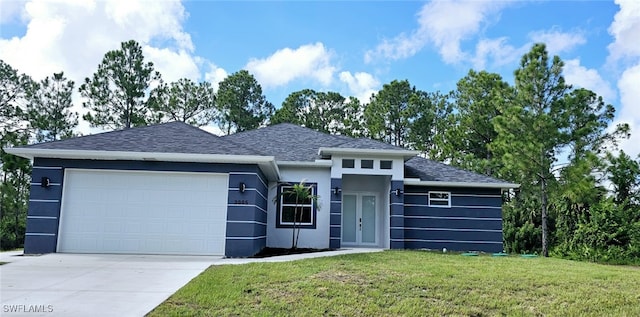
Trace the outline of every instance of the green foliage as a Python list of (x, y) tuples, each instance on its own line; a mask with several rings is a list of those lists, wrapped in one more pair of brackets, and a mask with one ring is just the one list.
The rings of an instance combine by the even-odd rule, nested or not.
[(515, 93), (512, 87), (502, 79), (500, 75), (483, 71), (477, 72), (470, 70), (468, 74), (457, 83), (457, 88), (453, 95), (453, 101), (456, 111), (448, 116), (449, 124), (445, 132), (446, 136), (443, 143), (440, 147), (443, 151), (441, 158), (450, 160), (452, 165), (458, 166), (487, 175), (499, 175), (501, 166), (500, 155), (491, 146), (499, 136), (494, 125), (494, 119), (502, 115), (502, 111), (515, 100)]
[(73, 130), (78, 124), (78, 114), (69, 110), (72, 106), (72, 94), (74, 87), (74, 82), (67, 79), (62, 72), (53, 74), (53, 77), (47, 77), (41, 81), (39, 90), (38, 90), (28, 108), (28, 117), (38, 142), (58, 140), (68, 138), (73, 136)]
[(607, 153), (607, 160), (609, 164), (606, 169), (606, 170), (609, 175), (609, 180), (612, 184), (614, 188), (615, 201), (619, 204), (632, 203), (638, 204), (638, 187), (640, 184), (640, 164), (629, 156), (623, 151), (620, 152), (617, 158), (612, 153)]
[(20, 74), (10, 65), (0, 59), (0, 125), (1, 133), (0, 138), (4, 139), (7, 133), (25, 129), (26, 111), (27, 106), (31, 97), (39, 87), (28, 75)]
[(121, 49), (107, 52), (92, 77), (86, 79), (79, 89), (81, 96), (88, 100), (82, 105), (90, 111), (82, 117), (94, 127), (102, 127), (110, 129), (120, 129), (146, 125), (150, 119), (151, 114), (147, 102), (147, 95), (152, 82), (160, 80), (160, 74), (154, 71), (153, 63), (145, 62), (141, 46), (134, 40), (121, 43)]
[(149, 108), (153, 111), (154, 121), (158, 122), (177, 121), (181, 121), (196, 126), (202, 126), (211, 122), (216, 119), (218, 114), (215, 101), (216, 97), (210, 82), (202, 82), (197, 84), (189, 79), (184, 78), (170, 84), (162, 83), (151, 92), (148, 102)]
[(270, 124), (276, 124), (286, 122), (299, 125), (322, 132), (333, 134), (348, 134), (348, 132), (353, 130), (347, 117), (351, 113), (347, 108), (346, 99), (338, 93), (334, 92), (319, 92), (309, 89), (293, 92), (284, 101), (281, 108), (275, 111), (274, 115), (270, 118)]
[(220, 116), (218, 120), (218, 124), (221, 130), (227, 134), (255, 129), (266, 124), (274, 111), (274, 107), (266, 98), (262, 93), (262, 89), (260, 85), (253, 76), (247, 70), (242, 70), (227, 76), (219, 85), (217, 100), (217, 105), (220, 112)]
[(411, 86), (408, 80), (399, 81), (395, 80), (390, 83), (383, 85), (382, 90), (372, 96), (370, 103), (366, 107), (364, 113), (366, 125), (370, 136), (375, 139), (384, 141), (399, 146), (404, 146), (408, 144), (410, 125), (411, 121), (416, 115), (415, 95), (417, 92), (416, 88)]

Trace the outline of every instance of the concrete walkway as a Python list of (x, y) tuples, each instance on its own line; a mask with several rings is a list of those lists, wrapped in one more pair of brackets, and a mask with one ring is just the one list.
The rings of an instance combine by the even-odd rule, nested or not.
[(381, 251), (380, 249), (345, 249), (341, 250), (274, 257), (259, 259), (224, 259), (220, 257), (198, 256), (124, 255), (90, 254), (61, 254), (57, 253), (38, 256), (23, 256), (21, 251), (5, 252), (0, 253), (0, 262), (10, 262), (0, 266), (0, 315), (5, 316), (142, 316), (146, 314), (211, 265), (240, 264), (259, 262), (278, 262), (354, 253), (361, 253)]

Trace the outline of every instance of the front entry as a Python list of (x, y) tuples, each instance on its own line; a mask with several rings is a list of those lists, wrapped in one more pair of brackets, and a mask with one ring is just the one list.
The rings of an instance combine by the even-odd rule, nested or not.
[(377, 238), (378, 218), (378, 202), (377, 195), (373, 193), (344, 193), (342, 199), (342, 245), (354, 245), (373, 246), (378, 244)]

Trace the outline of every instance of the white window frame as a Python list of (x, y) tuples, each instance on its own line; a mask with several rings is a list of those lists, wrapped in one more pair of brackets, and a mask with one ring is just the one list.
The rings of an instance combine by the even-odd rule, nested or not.
[[(292, 226), (296, 225), (301, 226), (314, 226), (314, 211), (315, 205), (312, 199), (310, 204), (299, 204), (297, 207), (305, 208), (306, 207), (310, 207), (310, 222), (301, 222), (294, 224), (294, 222), (285, 222), (283, 219), (283, 207), (293, 207), (295, 208), (297, 204), (285, 204), (284, 201), (285, 192), (293, 188), (293, 185), (282, 185), (280, 189), (281, 190), (279, 207), (280, 226)], [(315, 195), (315, 186), (306, 186), (311, 189), (311, 195)]]
[[(451, 192), (439, 191), (429, 191), (428, 194), (428, 203), (429, 207), (446, 208), (451, 208)], [(447, 198), (446, 199), (440, 198), (433, 198), (432, 199), (431, 194), (446, 194)], [(432, 204), (432, 201), (445, 202), (446, 200), (447, 204), (446, 205)]]

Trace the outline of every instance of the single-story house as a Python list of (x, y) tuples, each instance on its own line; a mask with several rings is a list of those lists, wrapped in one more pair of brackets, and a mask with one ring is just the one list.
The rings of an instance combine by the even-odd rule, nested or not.
[(417, 152), (369, 139), (326, 134), (292, 124), (280, 124), (220, 137), (180, 122), (162, 124), (109, 132), (19, 147), (5, 148), (6, 152), (33, 160), (33, 167), (24, 252), (30, 254), (59, 252), (82, 253), (112, 253), (252, 256), (266, 247), (291, 247), (295, 201), (278, 193), (287, 192), (292, 184), (304, 181), (318, 200), (301, 201), (299, 247), (318, 248), (371, 247), (397, 249), (440, 249), (495, 252), (503, 251), (502, 222), (502, 192), (518, 185), (453, 167), (418, 156)]

